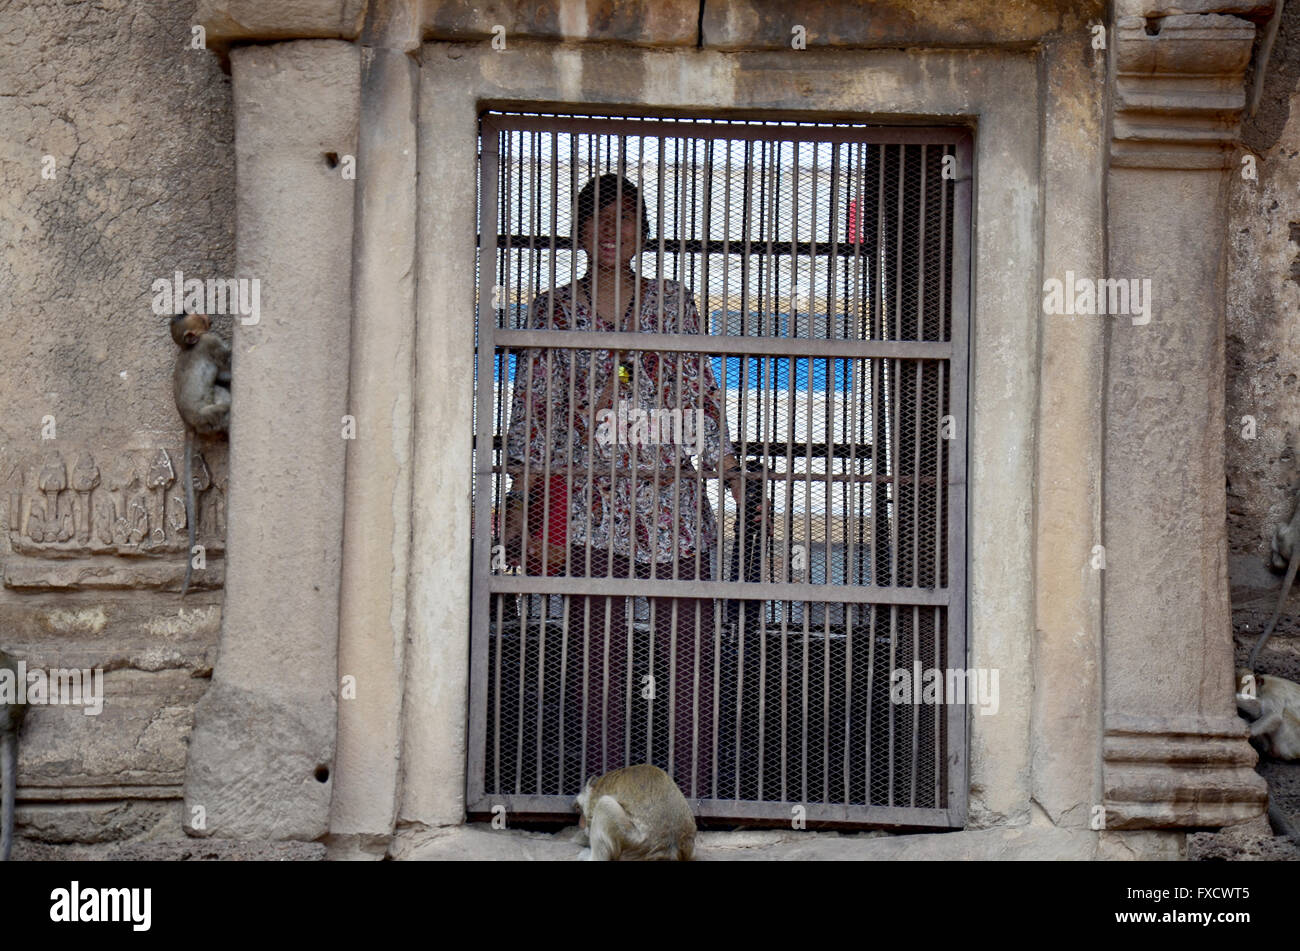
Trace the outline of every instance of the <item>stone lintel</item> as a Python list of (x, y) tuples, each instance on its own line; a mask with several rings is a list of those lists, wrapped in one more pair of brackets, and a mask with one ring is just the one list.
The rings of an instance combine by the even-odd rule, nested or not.
[[(488, 41), (500, 26), (507, 44), (514, 38), (567, 42), (595, 42), (651, 47), (695, 48), (702, 35), (704, 47), (727, 50), (794, 50), (797, 26), (805, 49), (838, 47), (995, 46), (1037, 43), (1046, 36), (1081, 30), (1105, 19), (1105, 4), (1099, 1), (1037, 0), (1008, 7), (979, 0), (932, 2), (919, 11), (914, 0), (874, 0), (866, 11), (858, 0), (845, 0), (794, 7), (782, 0), (715, 0), (705, 4), (702, 24), (699, 0), (497, 0), (485, 4), (461, 0), (424, 0), (416, 5), (420, 38), (458, 42)], [(209, 45), (221, 50), (233, 43), (298, 38), (359, 39), (369, 46), (365, 0), (291, 0), (270, 5), (262, 0), (200, 0), (194, 21), (206, 27)], [(1242, 9), (1241, 15), (1264, 16), (1258, 12), (1267, 3), (1219, 3), (1213, 12)], [(370, 15), (377, 25), (387, 22), (387, 17)]]
[(290, 0), (268, 3), (263, 0), (198, 0), (193, 21), (205, 28), (208, 45), (220, 49), (239, 42), (315, 38), (356, 40), (360, 35), (367, 0)]
[(1105, 4), (1096, 2), (1068, 3), (1043, 0), (1007, 5), (970, 0), (936, 3), (918, 3), (913, 0), (877, 0), (868, 4), (849, 2), (791, 4), (782, 0), (715, 0), (705, 3), (702, 30), (704, 47), (719, 49), (792, 49), (796, 27), (802, 27), (801, 41), (807, 49), (830, 47), (993, 46), (1036, 43), (1050, 34), (1086, 30), (1089, 24), (1105, 20)]
[[(219, 50), (233, 43), (296, 38), (321, 38), (360, 39), (363, 45), (394, 45), (393, 37), (416, 35), (423, 39), (467, 42), (491, 40), (497, 27), (504, 30), (503, 40), (524, 38), (572, 42), (599, 42), (662, 47), (695, 47), (698, 38), (699, 0), (500, 0), (482, 5), (464, 0), (427, 0), (423, 2), (369, 4), (380, 11), (365, 24), (367, 4), (362, 0), (299, 0), (270, 4), (260, 0), (200, 0), (194, 21), (206, 27), (208, 43)], [(414, 23), (406, 19), (407, 9), (414, 11)]]

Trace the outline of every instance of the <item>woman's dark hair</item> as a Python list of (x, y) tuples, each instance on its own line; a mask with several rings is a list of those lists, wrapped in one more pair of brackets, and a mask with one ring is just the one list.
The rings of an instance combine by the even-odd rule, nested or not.
[[(623, 202), (632, 202), (632, 207), (640, 206), (642, 241), (649, 239), (650, 225), (645, 202), (638, 188), (629, 180), (615, 173), (606, 173), (588, 181), (579, 192), (576, 202), (575, 225), (573, 233), (575, 238), (581, 234), (583, 226), (601, 210), (619, 200), (620, 192)], [(599, 207), (595, 204), (599, 190)]]

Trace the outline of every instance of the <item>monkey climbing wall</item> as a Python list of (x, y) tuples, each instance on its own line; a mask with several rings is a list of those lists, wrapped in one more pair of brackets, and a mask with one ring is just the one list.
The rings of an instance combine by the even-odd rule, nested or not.
[(469, 811), (567, 815), (587, 775), (642, 761), (665, 768), (704, 818), (953, 827), (965, 819), (967, 705), (919, 688), (930, 671), (965, 686), (965, 495), (970, 196), (970, 134), (962, 129), (791, 122), (487, 113), (481, 119)]

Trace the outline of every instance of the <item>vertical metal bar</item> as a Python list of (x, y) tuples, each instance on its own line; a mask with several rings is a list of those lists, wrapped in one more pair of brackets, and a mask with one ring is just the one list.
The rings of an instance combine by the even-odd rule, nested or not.
[(559, 177), (559, 148), (558, 133), (552, 131), (550, 151), (550, 212), (548, 228), (548, 267), (549, 273), (546, 287), (552, 290), (552, 298), (558, 291), (559, 282), (557, 268), (558, 199)]
[[(733, 294), (731, 272), (732, 190), (733, 170), (732, 166), (733, 140), (727, 139), (725, 143), (726, 153), (724, 167), (724, 209), (722, 239), (724, 289), (723, 293), (721, 333), (730, 335)], [(741, 627), (744, 610), (740, 602), (741, 609), (736, 620), (736, 691), (734, 700), (736, 707), (731, 749), (732, 798), (738, 799), (740, 794), (744, 681), (744, 644)], [(716, 555), (719, 572), (726, 572), (726, 564), (723, 558), (723, 544), (726, 534), (726, 507), (723, 499), (718, 512)], [(720, 643), (721, 634), (720, 627), (730, 623), (730, 617), (724, 617), (727, 609), (721, 601), (714, 606), (715, 643)], [(741, 234), (746, 250), (748, 246), (748, 224), (746, 215), (749, 203), (747, 191), (742, 189), (741, 212)], [(742, 312), (747, 303), (745, 280), (749, 264), (747, 251), (743, 250), (741, 256), (741, 282), (740, 295)], [(725, 393), (728, 379), (728, 364), (726, 358), (721, 362), (722, 376), (720, 383)], [(752, 171), (747, 161), (742, 173), (747, 181)], [(714, 725), (721, 741), (720, 720), (715, 716)], [(697, 485), (697, 494), (703, 495), (704, 487), (702, 483)]]
[[(603, 646), (601, 687), (600, 750), (601, 774), (609, 771), (611, 765), (608, 761), (609, 742), (609, 711), (611, 702), (623, 702), (622, 698), (611, 698), (610, 669), (610, 661), (613, 637), (612, 626), (612, 598), (604, 598)], [(630, 672), (632, 665), (632, 658), (628, 655), (626, 667)], [(609, 560), (613, 559), (613, 552), (611, 548), (606, 553)], [(626, 735), (621, 741), (626, 743)]]
[[(854, 544), (861, 539), (865, 514), (863, 503), (862, 484), (857, 453), (864, 422), (861, 402), (863, 398), (862, 382), (869, 361), (860, 360), (848, 363), (851, 368), (847, 437), (849, 445), (848, 470), (854, 481), (846, 483), (845, 504), (845, 583), (864, 584), (858, 560), (861, 556), (861, 547)], [(853, 247), (852, 263), (844, 269), (851, 278), (847, 312), (855, 317), (854, 326), (860, 329), (855, 336), (866, 337), (859, 315), (863, 306), (862, 293), (861, 250), (865, 208), (864, 204), (865, 184), (859, 184), (855, 197), (849, 199), (856, 206), (855, 229), (850, 237)], [(865, 181), (864, 145), (858, 144), (850, 149), (850, 157), (856, 147), (857, 158), (849, 177), (851, 190), (855, 173), (860, 183)], [(846, 319), (846, 337), (850, 336)]]
[[(911, 531), (913, 546), (911, 565), (911, 585), (918, 588), (921, 583), (920, 572), (921, 556), (920, 543), (921, 527), (920, 490), (922, 470), (921, 451), (921, 435), (923, 416), (922, 398), (924, 361), (915, 360), (915, 391), (914, 450), (912, 470), (913, 486), (912, 520)], [(925, 271), (926, 199), (926, 146), (922, 144), (921, 149), (918, 208), (917, 291), (917, 323), (916, 340), (924, 340)]]
[[(887, 805), (895, 806), (896, 769), (895, 762), (896, 736), (896, 704), (889, 702), (888, 709), (888, 791)], [(889, 605), (890, 622), (889, 651), (889, 670), (892, 678), (893, 671), (897, 670), (898, 618), (899, 605)]]
[[(588, 728), (591, 699), (589, 692), (591, 681), (591, 636), (593, 620), (591, 609), (592, 598), (584, 597), (582, 601), (582, 622), (583, 642), (581, 646), (582, 652), (582, 666), (580, 698), (581, 717), (580, 738), (580, 765), (578, 787), (583, 788), (586, 784), (590, 744), (594, 739), (590, 737)], [(588, 567), (586, 574), (591, 573)]]
[(525, 729), (524, 699), (526, 679), (527, 635), (527, 618), (531, 611), (531, 597), (529, 601), (530, 606), (521, 618), (519, 644), (519, 670), (517, 679), (516, 708), (519, 712), (518, 723), (515, 731), (514, 783), (511, 791), (517, 793), (523, 792), (523, 749)]
[(701, 270), (702, 291), (697, 293), (697, 303), (702, 300), (699, 304), (701, 320), (701, 333), (710, 333), (712, 329), (709, 323), (712, 314), (713, 302), (712, 277), (712, 243), (714, 239), (714, 229), (712, 216), (715, 182), (714, 177), (714, 168), (717, 140), (709, 138), (705, 143), (703, 203)]
[[(845, 629), (844, 698), (842, 756), (842, 803), (851, 804), (851, 761), (853, 705), (854, 692), (853, 669), (854, 629), (853, 624), (859, 609), (858, 605), (846, 605), (844, 609)], [(829, 775), (829, 753), (827, 754), (827, 772)]]
[[(815, 386), (814, 358), (806, 358), (807, 373), (807, 408), (808, 416), (804, 436), (805, 453), (804, 470), (804, 490), (805, 500), (804, 523), (804, 536), (807, 564), (805, 583), (810, 597), (812, 590), (812, 564), (811, 560), (813, 541), (812, 520), (813, 498), (813, 465), (812, 448)], [(803, 801), (807, 801), (809, 691), (810, 687), (809, 675), (810, 627), (813, 602), (805, 599), (802, 624), (801, 696), (801, 779)], [(811, 333), (811, 313), (808, 327)]]
[[(933, 779), (931, 793), (933, 805), (937, 807), (942, 803), (943, 761), (942, 753), (944, 748), (942, 733), (944, 719), (940, 711), (946, 706), (946, 696), (945, 703), (937, 707), (933, 717), (932, 758)], [(945, 670), (948, 666), (942, 653), (941, 612), (942, 608), (936, 605), (933, 609), (933, 645), (936, 669)]]
[[(577, 291), (579, 285), (578, 264), (580, 250), (577, 199), (580, 190), (578, 169), (579, 165), (579, 137), (572, 133), (569, 137), (570, 151), (570, 194), (571, 200), (570, 223), (571, 253), (570, 282), (568, 286), (569, 308), (572, 323), (577, 325), (579, 309), (592, 305), (587, 314), (589, 326), (595, 327), (594, 299), (581, 303)], [(594, 432), (595, 418), (589, 415), (585, 427), (588, 434), (586, 452), (586, 488), (584, 510), (584, 576), (590, 577), (592, 573), (592, 537), (595, 527), (592, 522), (593, 501), (598, 489), (594, 468), (597, 446)], [(599, 351), (592, 351), (588, 353), (587, 388), (585, 407), (588, 414), (594, 409), (595, 395), (595, 378), (598, 371)], [(589, 626), (583, 625), (587, 635), (583, 651), (589, 651), (591, 638)], [(590, 601), (585, 608), (586, 624), (590, 624)], [(586, 743), (586, 714), (584, 710), (584, 770)], [(583, 680), (584, 707), (587, 702), (587, 681)]]
[[(955, 438), (949, 441), (948, 588), (952, 592), (946, 617), (949, 665), (956, 666), (954, 659), (961, 658), (963, 667), (968, 667), (966, 628), (966, 497), (968, 409), (967, 403), (970, 287), (970, 245), (972, 230), (972, 184), (975, 173), (972, 138), (967, 132), (959, 140), (956, 151), (959, 174), (954, 182), (952, 294), (952, 386), (949, 409), (960, 424)], [(967, 816), (967, 738), (968, 706), (948, 705), (949, 767), (947, 781), (947, 803), (950, 824), (964, 826)]]
[[(511, 182), (514, 209), (513, 214), (507, 213), (509, 220), (504, 232), (509, 236), (523, 230), (526, 219), (525, 200), (526, 144), (528, 140), (527, 134), (520, 130), (515, 135), (518, 152), (518, 158), (512, 158), (510, 169), (513, 174), (507, 177)], [(512, 279), (514, 300), (523, 300), (526, 296), (524, 285), (527, 273), (526, 264), (521, 262), (521, 250), (512, 246), (502, 250), (507, 263), (506, 268)], [(508, 301), (512, 295), (506, 295)]]
[[(523, 739), (526, 719), (523, 701), (527, 651), (527, 621), (529, 608), (525, 607), (521, 613), (518, 637), (518, 669), (515, 704), (517, 718), (514, 727), (514, 774), (511, 792), (522, 793)], [(506, 235), (513, 234), (511, 207), (514, 201), (517, 205), (519, 189), (511, 177), (517, 164), (513, 157), (513, 144), (518, 133), (508, 132), (503, 136), (507, 149), (503, 162), (501, 232)], [(521, 292), (517, 282), (517, 275), (510, 265), (512, 250), (505, 246), (497, 252), (500, 258), (502, 275), (500, 282), (505, 311), (499, 322), (508, 327), (504, 313), (508, 312), (510, 299), (520, 299)], [(525, 452), (523, 481), (525, 487), (524, 517), (521, 523), (521, 552), (527, 552), (529, 501), (527, 489), (530, 480), (531, 444)], [(524, 362), (526, 375), (526, 413), (531, 414), (532, 403), (534, 362), (540, 358), (540, 352), (530, 349)], [(527, 560), (521, 562), (521, 573), (528, 573)], [(531, 600), (525, 598), (524, 605), (531, 605)], [(531, 428), (531, 417), (527, 424)]]
[(556, 764), (557, 782), (556, 792), (561, 795), (566, 791), (565, 780), (565, 721), (567, 689), (569, 632), (570, 620), (571, 596), (567, 594), (561, 596), (560, 667), (556, 706), (558, 710), (558, 747)]
[(657, 220), (659, 224), (659, 237), (656, 258), (656, 272), (658, 297), (656, 319), (656, 332), (664, 332), (664, 310), (663, 295), (665, 276), (664, 258), (666, 253), (666, 239), (667, 227), (665, 215), (665, 191), (668, 178), (665, 172), (666, 148), (664, 135), (658, 137), (658, 157), (657, 168), (659, 176), (659, 186), (657, 190)]
[[(945, 373), (947, 366), (943, 360), (936, 363), (937, 382), (936, 413), (940, 418), (941, 425), (936, 433), (935, 464), (934, 547), (933, 586), (937, 589), (944, 587), (941, 560), (944, 548), (942, 527), (946, 503), (946, 450), (942, 422), (946, 388)], [(947, 284), (943, 277), (948, 273), (948, 197), (949, 187), (941, 175), (939, 184), (940, 198), (939, 234), (938, 303), (936, 339), (945, 340), (945, 324)], [(944, 803), (943, 784), (944, 716), (936, 709), (934, 720), (933, 755), (933, 803), (937, 807)], [(936, 606), (933, 613), (934, 636), (934, 652), (937, 668), (944, 669), (950, 666), (943, 650), (943, 634), (940, 608)], [(955, 746), (959, 740), (950, 736), (949, 746)], [(946, 144), (941, 151), (945, 157), (950, 153)], [(954, 270), (954, 279), (961, 279)], [(955, 596), (964, 596), (959, 589)]]
[[(485, 117), (481, 125), (480, 190), (484, 207), (480, 217), (479, 272), (477, 319), (477, 420), (474, 449), (475, 487), (474, 507), (475, 525), (482, 527), (490, 521), (490, 492), (483, 489), (491, 480), (492, 409), (495, 348), (494, 332), (495, 314), (486, 319), (496, 281), (500, 132), (495, 124)], [(485, 692), (490, 631), (490, 551), (480, 545), (474, 547), (472, 571), (472, 604), (471, 709), (468, 758), (468, 793), (471, 799), (481, 798), (485, 790), (487, 706)]]
[[(889, 379), (893, 405), (887, 421), (889, 429), (890, 489), (890, 583), (898, 587), (902, 581), (898, 568), (898, 561), (900, 542), (899, 525), (901, 494), (901, 447), (900, 442), (902, 361), (894, 358)], [(894, 339), (902, 340), (902, 295), (904, 267), (903, 248), (906, 147), (901, 144), (898, 148), (899, 158), (898, 199), (895, 272), (894, 277)]]
[(876, 633), (878, 629), (878, 605), (872, 604), (869, 608), (869, 623), (867, 631), (867, 652), (866, 675), (867, 680), (866, 699), (866, 720), (864, 732), (865, 788), (865, 801), (867, 805), (874, 805), (872, 780), (873, 776), (873, 719), (876, 692), (875, 685), (875, 671)]
[[(779, 277), (774, 261), (774, 245), (779, 227), (777, 205), (780, 187), (781, 152), (778, 142), (763, 142), (763, 189), (760, 226), (765, 234), (765, 252), (760, 272), (762, 283), (761, 306), (764, 312), (763, 325), (767, 323), (766, 310), (779, 308)], [(780, 681), (781, 709), (779, 738), (781, 751), (780, 770), (782, 799), (786, 799), (785, 784), (789, 726), (789, 670), (788, 631), (789, 613), (787, 609), (782, 618), (780, 639)], [(792, 358), (786, 378), (788, 418), (787, 458), (792, 457), (795, 428), (795, 365)], [(764, 690), (766, 683), (767, 638), (760, 638), (760, 711), (766, 711)], [(787, 462), (787, 523), (792, 516), (793, 463)], [(763, 755), (765, 749), (764, 736), (760, 731), (760, 790), (764, 788)], [(787, 533), (786, 544), (789, 553), (792, 531)], [(795, 329), (787, 322), (787, 335), (792, 335)], [(774, 334), (780, 334), (779, 319), (773, 329)], [(760, 722), (766, 726), (765, 712)], [(741, 559), (743, 564), (744, 554), (742, 545)]]
[[(909, 786), (910, 794), (909, 805), (915, 807), (917, 803), (917, 792), (919, 753), (920, 725), (923, 697), (914, 695), (911, 722), (911, 732), (912, 736)], [(912, 605), (912, 637), (913, 643), (912, 654), (914, 666), (920, 660), (920, 606)], [(943, 684), (938, 685), (940, 690), (939, 701), (943, 701)]]
[[(938, 361), (936, 365), (937, 377), (936, 413), (940, 418), (941, 425), (936, 433), (935, 484), (934, 566), (933, 571), (934, 585), (937, 589), (942, 586), (942, 574), (940, 562), (943, 550), (942, 537), (943, 514), (945, 505), (945, 442), (942, 423), (944, 403), (946, 362)], [(941, 198), (939, 224), (940, 249), (939, 253), (938, 308), (936, 339), (945, 340), (945, 324), (947, 284), (943, 276), (949, 272), (948, 247), (948, 197), (949, 187), (941, 175), (939, 189)], [(942, 150), (945, 157), (949, 154), (947, 145)]]
[[(527, 290), (527, 295), (520, 295), (519, 300), (530, 299), (536, 295), (539, 289), (541, 260), (537, 240), (541, 219), (541, 211), (539, 198), (542, 173), (542, 165), (540, 144), (541, 132), (534, 131), (530, 134), (531, 152), (531, 161), (529, 165), (529, 193), (527, 197), (528, 239), (526, 260), (528, 272), (531, 276)], [(512, 309), (507, 303), (507, 315), (505, 326), (510, 326), (509, 315)], [(520, 268), (521, 281), (525, 272), (525, 268)], [(521, 188), (521, 201), (524, 201)], [(521, 180), (523, 170), (521, 165)]]
[[(626, 763), (631, 762), (633, 716), (632, 712), (634, 683), (634, 646), (635, 601), (629, 610), (628, 599), (623, 598), (624, 609), (622, 613), (624, 628), (624, 657), (626, 657), (624, 679), (624, 708), (623, 715), (624, 731), (621, 762)], [(651, 622), (653, 626), (653, 603), (651, 609)]]
[[(881, 561), (888, 558), (889, 539), (877, 538), (882, 521), (880, 510), (882, 487), (877, 483), (883, 458), (887, 477), (891, 461), (882, 438), (888, 409), (886, 403), (887, 394), (881, 388), (887, 370), (884, 358), (872, 359), (871, 414), (871, 571), (873, 583), (880, 583), (882, 577), (892, 584), (892, 580), (881, 567)], [(872, 290), (875, 337), (882, 339), (886, 337), (884, 268), (885, 244), (884, 238), (885, 218), (885, 171), (888, 149), (879, 145), (877, 152), (878, 177), (875, 230), (876, 236), (871, 265), (875, 273)], [(881, 550), (882, 540), (886, 550)]]
[(497, 595), (497, 619), (495, 635), (496, 641), (496, 661), (493, 672), (494, 680), (493, 698), (494, 702), (492, 753), (493, 767), (494, 791), (501, 791), (501, 674), (503, 663), (502, 655), (504, 618), (503, 613), (505, 595)]

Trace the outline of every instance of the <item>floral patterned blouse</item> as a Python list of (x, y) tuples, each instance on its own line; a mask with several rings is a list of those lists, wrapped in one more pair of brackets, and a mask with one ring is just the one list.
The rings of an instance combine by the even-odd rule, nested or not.
[[(586, 545), (643, 563), (664, 563), (700, 552), (705, 558), (716, 546), (716, 521), (691, 457), (696, 455), (708, 478), (731, 450), (722, 398), (708, 357), (694, 352), (627, 351), (612, 404), (592, 413), (590, 401), (599, 399), (616, 368), (616, 351), (575, 349), (530, 350), (518, 363), (506, 442), (507, 469), (520, 474), (527, 458), (529, 476), (544, 477), (548, 460), (552, 474), (569, 472), (567, 544)], [(641, 279), (641, 304), (636, 326), (643, 333), (667, 333), (701, 333), (700, 319), (692, 293), (674, 280)], [(594, 312), (585, 293), (571, 286), (538, 294), (529, 310), (528, 328), (612, 332), (615, 328)], [(591, 494), (590, 530), (585, 511)]]

